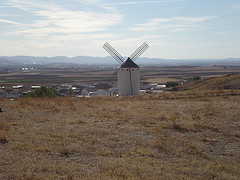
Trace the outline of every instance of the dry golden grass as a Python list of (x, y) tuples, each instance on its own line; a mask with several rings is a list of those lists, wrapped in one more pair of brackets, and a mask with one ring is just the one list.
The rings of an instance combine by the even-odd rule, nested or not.
[(6, 111), (0, 114), (0, 179), (124, 179), (240, 179), (240, 124), (239, 120), (240, 114), (240, 91), (234, 91), (212, 91), (167, 93), (158, 95), (147, 95), (135, 97), (100, 97), (75, 99), (70, 97), (51, 99), (22, 99), (11, 101), (7, 99), (0, 99), (0, 107)]
[(240, 89), (240, 74), (238, 73), (236, 74), (230, 74), (222, 76), (209, 78), (210, 79), (203, 79), (198, 81), (194, 81), (190, 83), (186, 83), (183, 85), (178, 86), (178, 89), (181, 90), (212, 90), (231, 89)]

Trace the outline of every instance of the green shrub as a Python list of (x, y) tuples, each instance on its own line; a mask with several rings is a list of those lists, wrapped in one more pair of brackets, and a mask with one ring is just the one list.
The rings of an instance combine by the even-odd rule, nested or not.
[(46, 87), (44, 86), (39, 87), (41, 88), (36, 89), (33, 91), (27, 94), (26, 97), (34, 97), (32, 98), (40, 97), (44, 97), (53, 98), (57, 96), (60, 96), (59, 91), (58, 93), (55, 89)]
[(171, 81), (167, 82), (166, 83), (166, 87), (173, 87), (179, 85), (179, 82)]
[(187, 79), (188, 82), (191, 82), (201, 80), (201, 77), (195, 77)]
[(71, 95), (69, 96), (73, 95), (73, 91), (71, 87), (67, 92), (67, 95)]
[(193, 81), (196, 81), (201, 79), (201, 77), (193, 77)]

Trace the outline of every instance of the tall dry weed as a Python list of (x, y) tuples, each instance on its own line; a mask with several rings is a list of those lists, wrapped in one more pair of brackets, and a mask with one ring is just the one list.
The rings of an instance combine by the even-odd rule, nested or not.
[(7, 135), (8, 136), (9, 125), (1, 121), (0, 122), (0, 143), (4, 144), (8, 143)]

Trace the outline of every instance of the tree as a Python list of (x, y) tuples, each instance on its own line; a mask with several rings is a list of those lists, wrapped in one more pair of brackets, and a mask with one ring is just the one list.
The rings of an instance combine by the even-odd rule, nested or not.
[(36, 89), (33, 91), (27, 94), (26, 97), (31, 97), (35, 98), (38, 97), (42, 97), (55, 98), (56, 96), (60, 96), (59, 91), (58, 93), (55, 89), (46, 87), (44, 86), (39, 87), (41, 88)]

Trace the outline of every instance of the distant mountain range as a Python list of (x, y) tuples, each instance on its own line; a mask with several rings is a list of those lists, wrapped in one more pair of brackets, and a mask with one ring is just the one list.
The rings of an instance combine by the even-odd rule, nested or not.
[[(0, 67), (13, 66), (19, 66), (35, 64), (44, 65), (57, 63), (58, 64), (77, 64), (82, 65), (80, 64), (91, 65), (117, 65), (117, 63), (113, 58), (109, 56), (105, 57), (100, 57), (82, 56), (78, 56), (70, 58), (65, 56), (47, 57), (24, 56), (0, 56)], [(207, 66), (222, 65), (239, 66), (240, 64), (240, 58), (236, 58), (216, 59), (172, 59), (150, 58), (146, 58), (142, 57), (144, 58), (140, 58), (136, 61), (138, 65), (143, 66), (151, 66), (155, 65), (160, 66), (178, 66), (182, 65), (187, 66)]]

